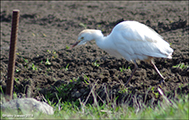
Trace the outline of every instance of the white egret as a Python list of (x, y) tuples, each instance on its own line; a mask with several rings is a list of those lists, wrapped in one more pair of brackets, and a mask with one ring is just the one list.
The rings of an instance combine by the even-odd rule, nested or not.
[(136, 21), (123, 21), (115, 26), (112, 31), (108, 36), (104, 36), (101, 31), (101, 30), (90, 29), (86, 29), (80, 32), (78, 36), (78, 39), (75, 44), (73, 44), (72, 48), (78, 45), (82, 45), (89, 41), (94, 40), (95, 40), (98, 47), (104, 50), (117, 58), (121, 58), (122, 57), (126, 59), (128, 61), (130, 61), (134, 63), (135, 67), (131, 75), (127, 81), (126, 86), (130, 81), (135, 72), (138, 67), (136, 63), (136, 60), (143, 60), (151, 63), (155, 69), (162, 79), (160, 83), (165, 79), (161, 74), (155, 65), (154, 62), (153, 58), (167, 58), (171, 59), (172, 57), (173, 50), (170, 46), (168, 42), (164, 41), (162, 37), (152, 29), (149, 27), (143, 24)]

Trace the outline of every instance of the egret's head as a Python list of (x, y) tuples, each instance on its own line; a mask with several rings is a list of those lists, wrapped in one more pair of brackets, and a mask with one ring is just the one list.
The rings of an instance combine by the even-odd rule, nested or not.
[(73, 44), (72, 48), (78, 45), (82, 45), (86, 44), (86, 42), (93, 40), (94, 40), (100, 35), (102, 35), (102, 32), (99, 30), (90, 29), (86, 29), (82, 31), (81, 31), (78, 36), (78, 41), (77, 39), (76, 43)]

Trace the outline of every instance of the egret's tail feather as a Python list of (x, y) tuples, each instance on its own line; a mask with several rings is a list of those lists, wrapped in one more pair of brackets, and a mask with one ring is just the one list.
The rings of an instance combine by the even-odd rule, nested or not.
[(167, 56), (168, 59), (172, 59), (172, 55), (173, 54)]

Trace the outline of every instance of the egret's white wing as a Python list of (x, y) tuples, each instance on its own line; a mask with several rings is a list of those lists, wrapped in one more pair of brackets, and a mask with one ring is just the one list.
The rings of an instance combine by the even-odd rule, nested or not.
[(112, 31), (112, 33), (117, 33), (113, 35), (121, 34), (121, 36), (129, 41), (139, 41), (154, 42), (163, 41), (162, 36), (161, 36), (152, 29), (149, 27), (136, 21), (126, 21), (121, 23), (117, 25), (116, 25)]
[[(172, 49), (168, 43), (162, 39), (162, 37), (153, 30), (145, 25), (135, 21), (127, 21), (119, 24), (113, 29), (111, 34), (112, 38), (112, 42), (114, 43), (115, 47), (120, 54), (125, 58), (128, 60), (139, 59), (144, 60), (142, 59), (146, 59), (146, 56), (159, 57), (168, 57), (172, 54), (173, 50)], [(143, 58), (141, 57), (144, 56)]]

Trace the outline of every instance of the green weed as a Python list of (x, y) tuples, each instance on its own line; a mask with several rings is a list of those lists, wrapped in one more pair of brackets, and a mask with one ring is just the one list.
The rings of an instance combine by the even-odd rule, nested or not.
[(4, 94), (2, 87), (1, 85), (0, 87), (1, 93)]
[(70, 78), (70, 82), (73, 82), (78, 80), (75, 78), (71, 79)]
[(66, 49), (69, 49), (71, 47), (67, 45), (66, 44)]
[(159, 95), (159, 92), (155, 92), (154, 89), (156, 88), (152, 87), (151, 90), (153, 94), (154, 94), (157, 99)]
[[(84, 81), (88, 86), (89, 84), (89, 82), (87, 82), (88, 81), (90, 80), (88, 79), (91, 79), (84, 74)], [(86, 80), (86, 79), (88, 80), (87, 81)]]
[(188, 63), (186, 66), (184, 63), (180, 63), (180, 64), (173, 66), (173, 68), (177, 68), (184, 69), (189, 68), (189, 67)]
[(130, 69), (131, 70), (130, 66), (129, 65), (127, 69)]
[(17, 99), (17, 95), (16, 92), (13, 92), (13, 98), (16, 99)]
[(51, 65), (51, 64), (48, 58), (47, 57), (45, 64), (46, 65)]
[(120, 91), (119, 89), (119, 93), (127, 93), (128, 92), (128, 88), (125, 88), (125, 86), (121, 86)]
[(19, 69), (15, 69), (15, 71), (17, 74), (20, 70)]
[(57, 55), (56, 51), (53, 50), (52, 52), (53, 54), (52, 58), (57, 58), (58, 57), (58, 53)]
[(21, 56), (21, 57), (27, 65), (28, 62), (29, 64), (28, 60)]
[(47, 68), (47, 70), (45, 71), (50, 72), (51, 70), (51, 68)]
[(56, 91), (57, 95), (61, 98), (65, 98), (68, 99), (72, 96), (68, 95), (70, 94), (70, 90), (71, 92), (73, 88), (74, 90), (75, 85), (75, 83), (74, 85), (71, 81), (69, 84), (62, 84), (58, 87), (55, 87), (55, 88), (57, 92)]
[[(189, 94), (180, 96), (179, 95), (177, 100), (172, 100), (171, 98), (171, 102), (175, 105), (170, 105), (165, 102), (164, 100), (159, 104), (155, 107), (148, 106), (144, 105), (141, 108), (136, 106), (134, 107), (129, 107), (129, 104), (127, 103), (122, 104), (118, 105), (115, 104), (118, 99), (118, 95), (112, 102), (108, 103), (104, 102), (102, 105), (98, 105), (98, 103), (97, 102), (97, 106), (94, 104), (85, 104), (82, 102), (78, 100), (70, 102), (66, 101), (61, 102), (64, 95), (68, 95), (69, 97), (69, 91), (74, 88), (74, 84), (64, 84), (59, 87), (56, 88), (58, 92), (57, 91), (57, 95), (55, 92), (54, 98), (58, 100), (55, 104), (51, 99), (50, 101), (50, 97), (53, 97), (53, 93), (50, 92), (45, 94), (45, 96), (46, 102), (54, 108), (54, 114), (52, 115), (40, 114), (36, 115), (35, 114), (33, 119), (154, 119), (152, 120), (161, 119), (165, 120), (170, 119), (188, 119), (189, 111)], [(14, 91), (13, 96), (13, 98), (17, 98), (17, 95)], [(0, 115), (1, 119), (4, 113), (2, 110)], [(150, 89), (154, 91), (154, 86)], [(3, 119), (11, 119), (9, 118), (3, 117)], [(137, 105), (142, 104), (141, 102)], [(96, 98), (93, 95), (94, 99)], [(2, 90), (1, 86), (0, 89)]]
[(69, 69), (69, 62), (64, 69), (64, 67), (59, 68), (62, 69), (60, 70), (65, 69), (65, 71), (68, 71)]
[(51, 51), (49, 50), (46, 51), (49, 53), (51, 53)]
[(85, 28), (86, 29), (87, 29), (87, 25), (83, 23), (79, 23), (80, 26)]
[(31, 67), (33, 71), (37, 71), (38, 69), (38, 67), (33, 64), (35, 63), (32, 63)]
[(65, 69), (67, 72), (69, 65), (69, 63), (68, 63)]
[(17, 77), (13, 78), (15, 79), (15, 82), (20, 83), (19, 78), (15, 78)]
[(46, 34), (44, 33), (41, 35), (44, 37), (46, 37)]
[[(138, 111), (133, 107), (128, 107), (128, 105), (127, 104), (123, 104), (118, 106), (114, 104), (115, 100), (114, 102), (110, 104), (104, 103), (104, 104), (100, 106), (96, 106), (93, 104), (88, 104), (84, 106), (83, 104), (78, 102), (79, 101), (73, 102), (61, 102), (59, 99), (58, 103), (53, 105), (55, 112), (54, 110), (54, 115), (41, 115), (36, 118), (41, 119), (68, 119), (188, 119), (189, 110), (188, 109), (189, 105), (188, 102), (188, 95), (185, 97), (179, 98), (179, 100), (180, 101), (174, 102), (177, 107), (170, 106), (162, 102), (161, 104), (154, 108), (146, 106), (145, 106)], [(81, 107), (77, 107), (79, 103)]]
[(122, 65), (122, 69), (120, 66), (119, 70), (120, 68), (120, 72), (126, 71), (126, 67), (125, 69)]
[(91, 64), (94, 66), (99, 67), (101, 65), (97, 63), (97, 59), (94, 63)]

